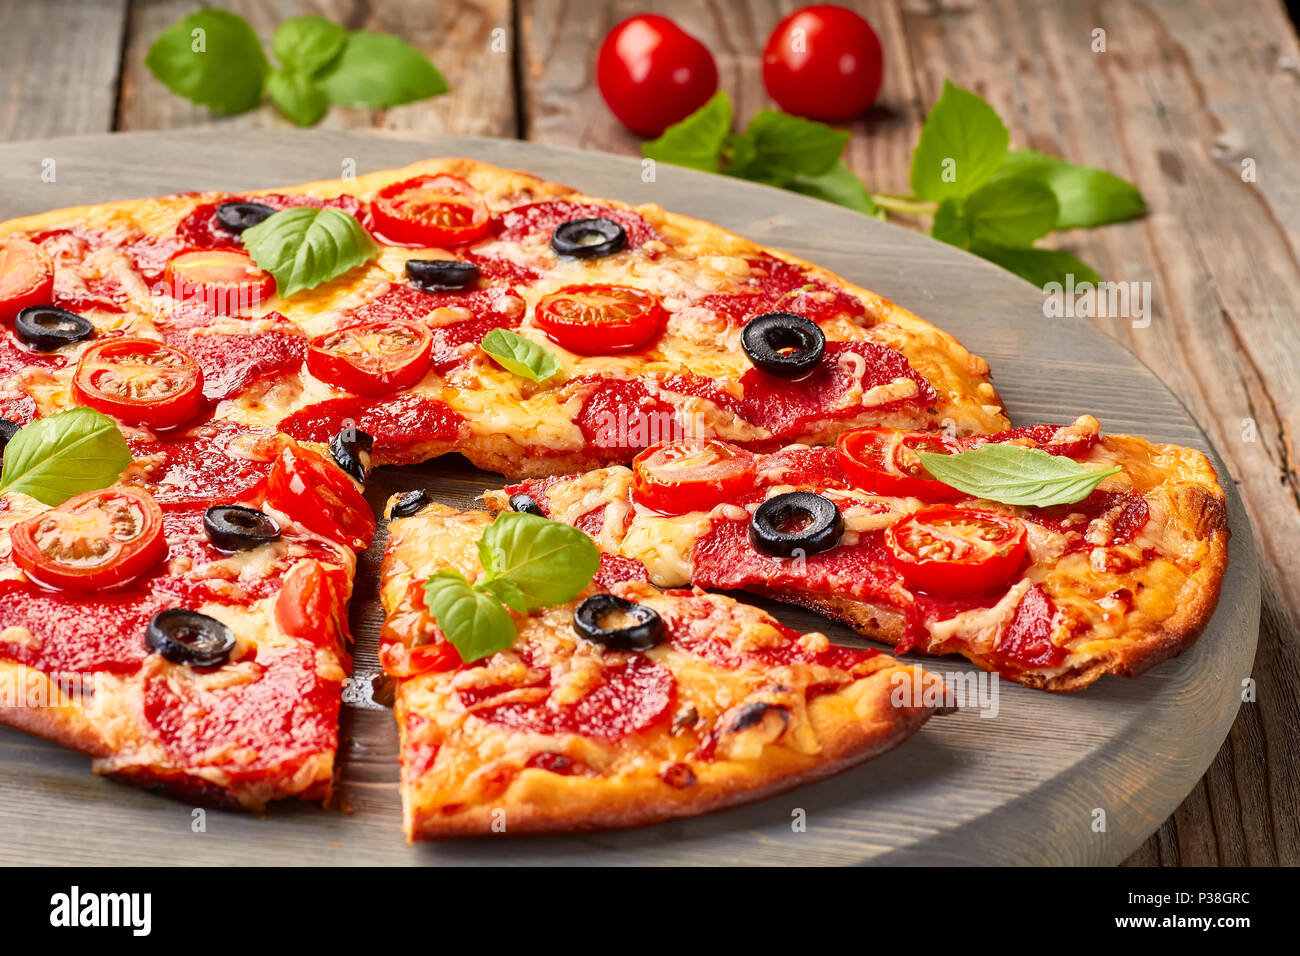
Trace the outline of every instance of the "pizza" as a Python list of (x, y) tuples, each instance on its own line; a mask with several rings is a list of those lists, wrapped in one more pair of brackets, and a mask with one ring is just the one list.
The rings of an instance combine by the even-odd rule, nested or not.
[[(280, 797), (325, 801), (332, 790), (342, 685), (351, 668), (346, 610), (359, 542), (334, 527), (322, 534), (318, 501), (289, 490), (305, 477), (338, 488), (349, 507), (366, 507), (350, 478), (314, 451), (277, 435), (262, 436), (261, 458), (225, 459), (219, 474), (210, 465), (223, 436), (217, 432), (167, 440), (150, 454), (167, 459), (160, 469), (142, 456), (113, 487), (81, 493), (52, 508), (22, 493), (0, 498), (0, 721), (92, 755), (96, 771), (196, 801), (255, 810)], [(246, 472), (232, 477), (233, 461), (242, 461)]]
[[(443, 159), (337, 181), (233, 195), (205, 192), (60, 210), (0, 223), (0, 256), (16, 289), (0, 300), (0, 321), (33, 303), (72, 313), (88, 326), (55, 312), (21, 333), (39, 352), (8, 338), (0, 348), (0, 416), (20, 424), (77, 400), (114, 404), (84, 384), (92, 369), (122, 364), (135, 354), (104, 342), (109, 335), (157, 343), (148, 361), (192, 362), (203, 374), (202, 388), (155, 411), (155, 420), (184, 417), (201, 397), (218, 420), (242, 427), (274, 429), (302, 441), (324, 443), (347, 423), (372, 436), (374, 464), (412, 463), (457, 451), (482, 468), (514, 476), (558, 474), (626, 461), (651, 443), (686, 435), (715, 436), (757, 448), (794, 441), (822, 442), (857, 424), (952, 428), (962, 434), (995, 431), (1008, 424), (984, 361), (917, 316), (810, 264), (653, 205), (634, 207), (466, 159)], [(279, 210), (337, 209), (364, 227), (374, 253), (367, 261), (309, 289), (282, 283), (252, 262), (244, 247), (251, 230)], [(502, 366), (480, 346), (493, 331), (554, 368), (541, 382)]]
[(799, 634), (757, 609), (696, 589), (663, 591), (648, 584), (633, 563), (606, 555), (575, 599), (512, 612), (518, 636), (506, 649), (466, 662), (431, 613), (423, 585), (434, 575), (452, 569), (471, 582), (483, 574), (480, 540), (492, 522), (486, 511), (458, 512), (419, 495), (395, 496), (380, 579), (385, 614), (380, 659), (396, 683), (394, 710), (400, 734), (401, 794), (406, 835), (411, 841), (475, 835), (561, 832), (628, 827), (711, 811), (786, 790), (876, 756), (909, 736), (943, 705), (943, 682), (876, 650), (835, 646), (821, 633)]
[[(714, 439), (689, 439), (648, 449), (630, 467), (614, 466), (568, 477), (527, 480), (486, 496), (493, 510), (531, 510), (591, 533), (604, 551), (638, 563), (656, 586), (741, 589), (815, 610), (901, 652), (962, 655), (989, 671), (1034, 688), (1075, 691), (1107, 673), (1134, 676), (1189, 647), (1214, 611), (1226, 565), (1228, 532), (1223, 492), (1205, 454), (1126, 435), (1101, 435), (1096, 418), (1085, 416), (1066, 426), (1027, 426), (985, 436), (950, 438), (941, 433), (867, 428), (844, 433), (834, 447), (795, 445), (764, 455)], [(936, 479), (921, 463), (920, 454), (956, 455), (994, 445), (1072, 460), (1096, 488), (1077, 501), (1045, 507), (1014, 506), (963, 492)], [(1114, 471), (1096, 483), (1089, 472)]]

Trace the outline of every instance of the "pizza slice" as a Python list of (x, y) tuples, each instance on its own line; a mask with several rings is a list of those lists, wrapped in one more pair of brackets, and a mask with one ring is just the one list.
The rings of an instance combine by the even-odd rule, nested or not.
[(395, 682), (395, 712), (401, 739), (401, 788), (405, 831), (410, 841), (496, 833), (564, 832), (634, 826), (703, 813), (782, 791), (870, 758), (908, 737), (943, 704), (943, 683), (878, 651), (833, 646), (823, 634), (798, 634), (757, 609), (697, 589), (662, 591), (644, 582), (644, 569), (632, 561), (598, 553), (586, 536), (535, 516), (456, 512), (416, 492), (390, 500), (389, 538), (380, 576), (385, 617), (379, 658)]
[[(153, 414), (206, 416), (248, 428), (278, 429), (302, 441), (323, 443), (346, 426), (371, 434), (375, 463), (410, 463), (457, 451), (483, 467), (511, 475), (559, 474), (627, 460), (651, 443), (687, 436), (717, 437), (758, 449), (830, 441), (847, 429), (868, 424), (915, 428), (950, 426), (962, 434), (994, 431), (1008, 424), (984, 363), (950, 336), (903, 309), (812, 264), (654, 205), (631, 206), (467, 159), (439, 159), (349, 179), (235, 194), (195, 193), (58, 210), (0, 224), (0, 266), (8, 277), (0, 295), (0, 323), (13, 325), (17, 338), (0, 337), (0, 416), (20, 422), (84, 403), (116, 415), (121, 398), (97, 393), (88, 380), (96, 370), (139, 366), (145, 341), (150, 362), (193, 366), (204, 374), (193, 395)], [(307, 239), (276, 216), (334, 216), (358, 255), (344, 271), (271, 276), (250, 258), (249, 249), (273, 240), (279, 258), (308, 270), (339, 255), (315, 255)], [(132, 346), (102, 340), (121, 334)]]
[[(288, 439), (201, 429), (193, 433), (132, 438), (137, 456), (117, 485), (74, 495), (53, 508), (17, 491), (0, 496), (0, 721), (92, 755), (94, 771), (170, 792), (187, 800), (255, 810), (278, 798), (325, 801), (332, 787), (342, 683), (351, 670), (346, 605), (352, 586), (356, 548), (366, 546), (375, 520), (351, 479), (319, 454)], [(321, 507), (327, 498), (353, 515), (343, 529)]]
[(760, 456), (731, 444), (709, 440), (665, 444), (639, 455), (632, 468), (612, 467), (570, 477), (529, 480), (486, 495), (490, 509), (539, 513), (585, 530), (608, 553), (639, 561), (656, 586), (743, 589), (813, 609), (901, 651), (964, 655), (983, 668), (1028, 686), (1055, 691), (1077, 690), (1106, 673), (1134, 676), (1191, 645), (1214, 611), (1227, 561), (1228, 530), (1222, 489), (1205, 454), (1126, 435), (1101, 435), (1096, 419), (1086, 416), (1065, 427), (1040, 425), (956, 440), (938, 433), (866, 428), (844, 434), (835, 447), (794, 446)]

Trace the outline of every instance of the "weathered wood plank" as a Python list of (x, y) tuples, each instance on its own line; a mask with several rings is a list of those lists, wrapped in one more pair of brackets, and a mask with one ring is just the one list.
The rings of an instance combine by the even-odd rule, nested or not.
[[(1138, 353), (1186, 402), (1226, 457), (1260, 534), (1266, 584), (1263, 629), (1257, 662), (1258, 702), (1246, 706), (1216, 764), (1174, 817), (1134, 860), (1167, 864), (1300, 862), (1300, 788), (1292, 742), (1297, 730), (1300, 645), (1293, 609), (1300, 605), (1300, 495), (1294, 444), (1295, 410), (1300, 404), (1300, 328), (1293, 319), (1300, 293), (1300, 184), (1290, 172), (1300, 148), (1300, 44), (1279, 2), (1262, 0), (1227, 7), (1197, 0), (1172, 0), (1140, 5), (1001, 0), (979, 4), (875, 0), (853, 3), (880, 33), (888, 67), (879, 105), (852, 128), (848, 160), (869, 185), (880, 191), (906, 191), (911, 152), (926, 112), (946, 77), (982, 93), (1008, 122), (1014, 143), (1115, 171), (1140, 185), (1153, 212), (1140, 222), (1057, 237), (1110, 279), (1152, 283), (1152, 322), (1138, 329), (1127, 316), (1092, 320)], [(757, 60), (768, 30), (795, 2), (613, 4), (597, 17), (559, 0), (535, 0), (522, 4), (530, 139), (632, 153), (639, 145), (605, 110), (591, 76), (595, 49), (610, 24), (644, 6), (673, 17), (712, 48), (741, 121), (765, 102)], [(1242, 182), (1242, 160), (1254, 159), (1258, 182)], [(1106, 29), (1106, 52), (1091, 52), (1095, 28)]]
[[(127, 0), (51, 0), (42, 4), (23, 0), (0, 0), (0, 142), (49, 136), (104, 132), (112, 129), (118, 82), (121, 47), (127, 16)], [(59, 30), (57, 42), (51, 40), (51, 24)]]
[[(411, 0), (392, 0), (378, 5), (355, 0), (324, 0), (312, 3), (291, 0), (223, 0), (206, 6), (220, 6), (240, 14), (252, 24), (268, 49), (276, 25), (297, 14), (317, 13), (351, 28), (395, 33), (430, 56), (452, 86), (451, 94), (386, 110), (332, 108), (318, 126), (325, 129), (373, 128), (513, 137), (516, 125), (512, 68), (510, 0), (465, 0), (453, 4)], [(293, 127), (270, 105), (245, 114), (225, 118), (172, 94), (154, 78), (144, 63), (145, 54), (160, 32), (201, 5), (193, 0), (134, 0), (123, 62), (122, 95), (118, 113), (118, 129), (127, 130), (180, 128), (214, 123), (229, 129)], [(507, 42), (501, 50), (493, 42), (496, 29)]]

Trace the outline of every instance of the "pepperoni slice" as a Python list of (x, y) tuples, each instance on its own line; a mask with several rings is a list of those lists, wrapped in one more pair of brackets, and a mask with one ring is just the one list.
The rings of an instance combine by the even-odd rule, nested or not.
[(96, 671), (124, 674), (136, 672), (147, 655), (143, 634), (151, 617), (175, 603), (143, 589), (116, 595), (86, 595), (46, 591), (18, 580), (0, 580), (0, 619), (6, 628), (25, 628), (32, 640), (0, 640), (0, 655), (50, 674), (81, 674)]
[(756, 465), (759, 488), (777, 485), (806, 486), (818, 489), (847, 489), (850, 485), (840, 466), (837, 449), (826, 446), (818, 446), (810, 448), (795, 447), (760, 456)]
[(212, 403), (234, 397), (258, 380), (294, 372), (300, 368), (304, 360), (306, 345), (301, 335), (272, 329), (232, 334), (206, 332), (194, 329), (163, 329), (165, 343), (188, 353), (203, 370), (203, 396)]
[[(750, 369), (741, 378), (744, 395), (740, 410), (745, 419), (772, 432), (775, 439), (795, 438), (817, 422), (854, 417), (869, 408), (883, 412), (906, 406), (927, 406), (938, 398), (933, 386), (910, 366), (906, 358), (898, 351), (871, 342), (828, 342), (820, 366), (805, 378), (793, 383)], [(866, 406), (861, 399), (873, 388), (887, 385), (899, 379), (909, 379), (916, 384), (915, 394), (877, 405)], [(855, 398), (850, 397), (860, 382), (862, 393)]]
[(574, 380), (569, 386), (592, 385), (575, 419), (589, 445), (606, 453), (610, 460), (624, 459), (651, 445), (682, 438), (684, 429), (673, 405), (652, 394), (646, 384), (638, 380), (604, 379), (594, 375)]
[(755, 316), (774, 311), (794, 312), (818, 323), (840, 316), (858, 318), (866, 314), (866, 307), (856, 296), (814, 275), (803, 267), (764, 254), (748, 260), (751, 272), (736, 292), (717, 293), (704, 297), (699, 304), (736, 325), (743, 325)]
[(1068, 551), (1083, 550), (1091, 546), (1085, 536), (1091, 522), (1103, 516), (1111, 519), (1112, 535), (1110, 540), (1102, 543), (1108, 546), (1117, 546), (1130, 543), (1144, 527), (1149, 518), (1149, 507), (1144, 497), (1133, 491), (1110, 491), (1096, 490), (1080, 502), (1035, 510), (1031, 521), (1069, 537)]
[(1054, 609), (1051, 601), (1036, 583), (1026, 591), (1011, 622), (996, 647), (995, 658), (999, 663), (1018, 669), (1039, 669), (1059, 666), (1066, 656), (1066, 651), (1052, 642)]
[(609, 554), (602, 552), (598, 569), (593, 579), (594, 586), (608, 590), (618, 583), (630, 581), (649, 583), (649, 576), (646, 567), (638, 560), (618, 555)]
[(302, 195), (289, 195), (272, 194), (253, 196), (228, 196), (218, 201), (199, 205), (178, 224), (176, 231), (180, 246), (200, 249), (241, 248), (240, 238), (222, 228), (218, 223), (216, 216), (216, 208), (223, 203), (244, 199), (269, 206), (278, 211), (299, 206), (308, 206), (316, 208), (338, 208), (360, 218), (362, 214), (362, 203), (356, 196), (346, 195), (325, 199)]
[(183, 766), (220, 768), (238, 781), (290, 774), (310, 758), (334, 751), (337, 741), (337, 722), (341, 696), (340, 683), (317, 676), (314, 650), (307, 646), (296, 645), (287, 647), (259, 648), (253, 665), (255, 679), (209, 689), (188, 681), (173, 680), (165, 673), (150, 679), (144, 687), (144, 715), (170, 754)]
[(1074, 458), (1083, 456), (1098, 442), (1099, 436), (1095, 433), (1082, 435), (1072, 434), (1058, 439), (1058, 434), (1064, 426), (1039, 424), (1015, 428), (988, 436), (970, 436), (956, 441), (959, 450), (966, 450), (992, 443), (1015, 443), (1037, 448), (1050, 454)]
[(228, 450), (235, 439), (241, 436), (257, 436), (260, 432), (231, 423), (213, 422), (182, 435), (166, 436), (152, 442), (128, 439), (128, 444), (136, 461), (144, 459), (146, 483), (154, 498), (164, 509), (191, 504), (227, 504), (246, 496), (270, 471), (270, 461), (257, 461), (239, 457)]
[[(568, 733), (608, 740), (617, 740), (648, 729), (666, 720), (675, 697), (675, 680), (667, 669), (638, 654), (626, 665), (607, 668), (601, 685), (572, 705), (551, 706), (546, 699), (524, 703), (506, 703), (475, 710), (474, 714), (480, 719), (521, 731), (547, 734)], [(462, 702), (468, 706), (501, 692), (503, 687), (459, 692)]]
[(459, 435), (464, 419), (444, 402), (412, 394), (404, 394), (390, 399), (372, 399), (356, 397), (331, 399), (300, 409), (281, 421), (278, 429), (297, 439), (325, 443), (346, 424), (370, 434), (375, 439), (374, 454), (404, 450), (409, 444), (425, 441), (454, 439)]
[(626, 249), (635, 249), (659, 235), (652, 226), (636, 212), (593, 203), (580, 203), (564, 200), (555, 200), (519, 206), (494, 216), (488, 226), (489, 235), (503, 241), (516, 242), (535, 241), (542, 237), (547, 241), (557, 226), (570, 220), (590, 218), (604, 218), (612, 220), (622, 226), (627, 234)]
[(35, 419), (37, 410), (34, 400), (24, 393), (8, 396), (0, 396), (0, 417), (22, 426), (28, 424)]

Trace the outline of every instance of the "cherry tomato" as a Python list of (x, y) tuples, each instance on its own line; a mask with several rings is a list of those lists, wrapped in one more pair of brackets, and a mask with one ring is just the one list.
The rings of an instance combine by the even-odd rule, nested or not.
[(399, 642), (390, 642), (383, 645), (379, 653), (379, 659), (384, 672), (390, 676), (404, 678), (427, 672), (454, 670), (462, 665), (463, 661), (456, 647), (443, 639), (436, 642), (409, 648)]
[(425, 247), (451, 247), (474, 241), (488, 230), (489, 212), (483, 197), (466, 180), (448, 175), (429, 176), (425, 175), (387, 186), (376, 195), (371, 207), (376, 230), (384, 240), (394, 243)]
[(361, 551), (368, 547), (376, 530), (376, 524), (372, 511), (352, 479), (321, 455), (305, 447), (292, 445), (283, 449), (272, 465), (265, 487), (265, 502), (311, 531), (338, 542), (356, 551)]
[(240, 251), (228, 249), (182, 251), (169, 260), (164, 271), (164, 281), (170, 294), (177, 300), (200, 300), (218, 314), (235, 315), (248, 313), (276, 291), (274, 276), (258, 267), (248, 255)]
[(203, 376), (201, 368), (186, 352), (153, 340), (138, 338), (119, 338), (104, 341), (90, 347), (83, 353), (74, 376), (73, 393), (78, 402), (131, 424), (161, 429), (176, 427), (193, 418), (203, 405)]
[(536, 306), (534, 323), (555, 342), (570, 351), (585, 355), (609, 354), (642, 348), (661, 335), (668, 318), (655, 294), (643, 290), (611, 285), (575, 285), (564, 287), (542, 298)]
[(12, 527), (11, 536), (13, 557), (18, 566), (40, 586), (67, 590), (93, 591), (124, 586), (152, 569), (166, 556), (168, 548), (163, 529), (161, 509), (149, 494), (123, 486), (78, 494), (57, 507)]
[(361, 324), (315, 337), (310, 343), (307, 355), (307, 366), (312, 375), (329, 384), (356, 394), (371, 396), (388, 394), (408, 388), (422, 379), (430, 364), (432, 334), (425, 326), (405, 322), (376, 322)]
[(869, 23), (855, 12), (836, 5), (813, 5), (794, 12), (779, 23), (769, 37), (763, 53), (763, 80), (769, 94), (787, 112), (822, 121), (846, 121), (862, 113), (876, 101), (883, 75), (883, 56), (879, 39)]
[(643, 136), (657, 137), (669, 126), (683, 119), (707, 102), (718, 88), (718, 73), (713, 57), (705, 46), (666, 17), (655, 15), (638, 15), (623, 21), (613, 28), (602, 43), (597, 60), (597, 84), (602, 96), (612, 112), (626, 127)]
[(0, 322), (12, 322), (19, 311), (30, 306), (50, 304), (53, 290), (54, 270), (52, 259), (40, 246), (21, 238), (0, 239)]
[(930, 476), (919, 459), (917, 452), (952, 454), (959, 450), (956, 444), (940, 434), (920, 431), (907, 431), (888, 428), (864, 427), (842, 434), (837, 444), (839, 463), (846, 476), (855, 487), (876, 494), (900, 497), (915, 497), (930, 501), (951, 501), (967, 496)]
[(664, 514), (680, 514), (711, 509), (721, 502), (735, 499), (753, 488), (755, 481), (755, 455), (745, 450), (716, 439), (687, 439), (651, 446), (637, 455), (633, 462), (634, 481), (633, 494), (638, 502)]
[(347, 576), (341, 570), (328, 568), (315, 561), (300, 561), (291, 568), (285, 578), (275, 606), (275, 618), (280, 630), (287, 635), (313, 641), (340, 651), (345, 651), (348, 638), (348, 628), (346, 616), (340, 613), (348, 596)]
[(910, 588), (947, 595), (969, 595), (987, 592), (1007, 583), (1017, 575), (1023, 565), (1027, 551), (1025, 524), (1013, 516), (946, 505), (939, 505), (918, 510), (886, 529), (885, 537), (893, 562)]

